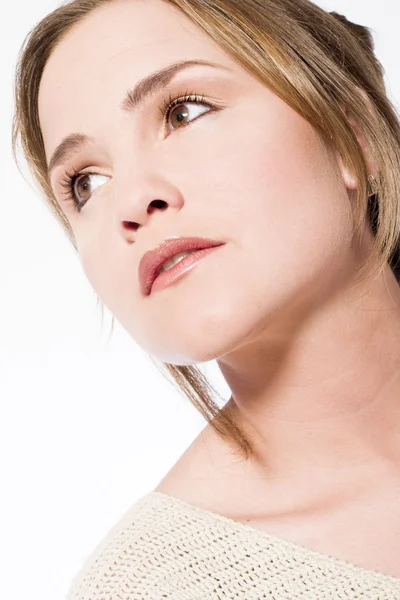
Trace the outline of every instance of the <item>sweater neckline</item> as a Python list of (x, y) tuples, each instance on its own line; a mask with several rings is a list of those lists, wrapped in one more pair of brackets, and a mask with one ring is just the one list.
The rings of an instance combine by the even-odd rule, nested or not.
[(272, 544), (283, 546), (293, 553), (305, 557), (311, 555), (317, 560), (331, 563), (351, 571), (356, 575), (362, 575), (371, 577), (382, 582), (391, 582), (400, 585), (400, 578), (374, 570), (365, 568), (343, 559), (311, 549), (305, 546), (248, 525), (225, 516), (199, 507), (165, 493), (156, 491), (152, 491), (145, 495), (143, 499), (148, 498), (159, 498), (165, 501), (179, 506), (184, 509), (200, 516), (207, 517), (213, 520), (221, 521), (230, 527), (258, 538), (263, 541), (267, 540)]

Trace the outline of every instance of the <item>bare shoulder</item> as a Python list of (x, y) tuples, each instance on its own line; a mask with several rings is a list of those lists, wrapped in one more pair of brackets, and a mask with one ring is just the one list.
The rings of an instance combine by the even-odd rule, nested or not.
[(204, 509), (209, 510), (230, 516), (238, 516), (246, 504), (246, 495), (243, 491), (243, 483), (244, 479), (248, 480), (248, 464), (234, 453), (232, 447), (218, 436), (210, 425), (207, 425), (163, 478), (154, 490), (174, 497)]
[[(203, 509), (216, 513), (278, 537), (326, 555), (338, 557), (362, 568), (376, 571), (400, 578), (400, 570), (397, 557), (400, 551), (400, 510), (398, 500), (398, 486), (382, 496), (381, 488), (375, 495), (345, 502), (339, 505), (332, 503), (332, 495), (327, 499), (310, 497), (288, 487), (284, 487), (273, 480), (261, 477), (251, 469), (249, 463), (239, 459), (208, 425), (188, 448), (154, 490), (166, 494)], [(371, 506), (379, 518), (371, 519)], [(377, 539), (382, 541), (377, 555)], [(393, 511), (388, 511), (388, 506), (393, 507)]]
[(190, 494), (198, 482), (204, 485), (204, 481), (208, 479), (211, 474), (212, 467), (214, 462), (213, 457), (216, 452), (215, 445), (215, 441), (209, 428), (211, 426), (206, 426), (195, 439), (160, 482), (154, 491), (160, 492), (173, 495)]

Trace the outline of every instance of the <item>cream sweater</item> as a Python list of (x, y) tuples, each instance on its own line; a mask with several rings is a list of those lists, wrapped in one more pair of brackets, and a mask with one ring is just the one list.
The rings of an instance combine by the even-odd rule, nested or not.
[(153, 491), (140, 498), (124, 515), (87, 558), (70, 585), (67, 600), (260, 600), (400, 600), (400, 579), (359, 567), (340, 559), (314, 551), (215, 513), (191, 505), (165, 494)]

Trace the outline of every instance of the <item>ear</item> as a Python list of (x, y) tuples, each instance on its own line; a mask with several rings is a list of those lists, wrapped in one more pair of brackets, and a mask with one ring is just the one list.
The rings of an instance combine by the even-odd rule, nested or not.
[[(377, 179), (379, 171), (372, 158), (367, 141), (357, 121), (348, 110), (347, 106), (342, 105), (341, 109), (345, 117), (351, 125), (363, 152), (368, 172), (375, 176)], [(358, 185), (357, 179), (356, 179), (354, 174), (343, 163), (342, 158), (338, 155), (338, 160), (344, 184), (349, 189), (357, 189)], [(361, 90), (359, 90), (369, 105), (370, 101), (366, 94)]]

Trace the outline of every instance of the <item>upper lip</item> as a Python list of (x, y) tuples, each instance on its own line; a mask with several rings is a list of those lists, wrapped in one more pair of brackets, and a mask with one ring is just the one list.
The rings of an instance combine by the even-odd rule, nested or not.
[(146, 296), (150, 294), (152, 285), (158, 274), (158, 271), (164, 263), (175, 255), (181, 252), (191, 250), (204, 249), (217, 246), (224, 244), (224, 242), (216, 241), (208, 239), (196, 237), (182, 237), (180, 238), (170, 238), (165, 240), (153, 250), (146, 252), (141, 259), (139, 266), (139, 280), (142, 293)]

